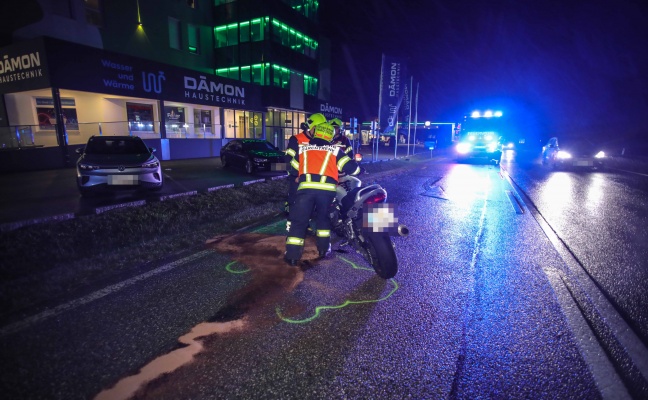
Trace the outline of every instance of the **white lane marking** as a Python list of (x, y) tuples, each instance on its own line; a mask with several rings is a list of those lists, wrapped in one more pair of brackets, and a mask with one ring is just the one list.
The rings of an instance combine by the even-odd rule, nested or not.
[(81, 298), (73, 300), (19, 321), (6, 326), (0, 329), (0, 337), (2, 337), (22, 330), (32, 325), (94, 301), (144, 280), (171, 270), (186, 263), (190, 262), (212, 253), (211, 249), (202, 251), (159, 267), (153, 270), (97, 291)]
[(575, 338), (577, 346), (587, 366), (593, 377), (599, 391), (604, 399), (630, 399), (631, 397), (614, 367), (606, 355), (604, 350), (596, 339), (594, 334), (565, 285), (558, 270), (548, 267), (543, 267), (544, 272), (553, 288), (570, 330)]
[[(626, 354), (633, 366), (637, 368), (644, 380), (648, 380), (648, 349), (642, 342), (596, 284), (569, 248), (557, 234), (525, 193), (532, 207), (529, 210), (564, 262), (567, 272), (573, 276), (573, 285), (587, 294), (588, 300), (610, 330), (615, 338), (625, 350)], [(512, 179), (507, 171), (503, 169), (506, 177), (512, 188), (519, 194)], [(591, 336), (588, 341), (597, 341), (597, 337)]]
[(616, 168), (611, 167), (608, 169), (613, 170), (620, 171), (632, 174), (648, 177), (648, 174), (641, 173), (633, 171), (632, 171)]

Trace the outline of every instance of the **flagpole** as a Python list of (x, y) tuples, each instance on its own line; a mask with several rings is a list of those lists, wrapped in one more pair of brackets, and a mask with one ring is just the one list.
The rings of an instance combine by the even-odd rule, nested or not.
[(413, 79), (413, 75), (411, 78), (410, 85), (410, 89), (409, 108), (408, 127), (407, 148), (407, 155), (409, 158), (410, 142), (411, 120), (412, 112), (412, 106), (411, 108), (412, 102), (412, 97)]
[(395, 134), (394, 139), (395, 137), (394, 144), (394, 159), (398, 158), (397, 157), (398, 131), (398, 110), (395, 114)]
[(378, 122), (376, 128), (374, 132), (374, 136), (373, 141), (375, 142), (375, 146), (372, 145), (372, 161), (376, 161), (378, 153), (379, 129), (378, 125), (379, 125), (381, 120), (382, 98), (383, 73), (385, 56), (383, 52), (382, 56), (381, 61), (379, 93), (379, 103), (378, 118)]
[(415, 152), (416, 142), (416, 133), (418, 121), (418, 101), (419, 87), (419, 83), (417, 83), (417, 88), (415, 104), (415, 127), (414, 131), (415, 145), (412, 150), (412, 154), (413, 156)]

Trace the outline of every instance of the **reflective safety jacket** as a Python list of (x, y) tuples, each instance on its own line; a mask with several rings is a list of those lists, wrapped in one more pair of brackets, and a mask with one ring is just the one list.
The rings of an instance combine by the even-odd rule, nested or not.
[(353, 146), (352, 145), (351, 141), (345, 135), (341, 134), (336, 137), (332, 140), (332, 144), (337, 145), (343, 147), (344, 152), (349, 156), (349, 157), (354, 158)]
[(338, 173), (342, 172), (349, 175), (356, 175), (360, 173), (360, 169), (357, 163), (346, 154), (343, 147), (334, 145), (327, 141), (318, 138), (314, 138), (307, 144), (299, 146), (299, 151), (295, 159), (298, 165), (299, 175), (299, 183), (298, 190), (309, 189), (325, 190), (335, 192), (338, 179)]
[(299, 134), (291, 136), (289, 140), (285, 158), (287, 167), (287, 171), (289, 175), (295, 176), (295, 177), (299, 175), (298, 167), (298, 163), (295, 158), (299, 151), (299, 146), (309, 143), (310, 139), (304, 132), (300, 132)]

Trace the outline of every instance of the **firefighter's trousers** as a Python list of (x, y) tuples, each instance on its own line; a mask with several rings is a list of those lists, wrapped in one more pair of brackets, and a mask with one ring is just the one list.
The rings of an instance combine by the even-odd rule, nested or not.
[(286, 259), (299, 260), (302, 256), (305, 238), (309, 222), (314, 210), (322, 210), (316, 213), (316, 240), (318, 252), (327, 252), (330, 242), (330, 223), (327, 210), (329, 210), (336, 192), (331, 191), (312, 189), (302, 189), (297, 191), (294, 204), (290, 209), (288, 233), (286, 244)]

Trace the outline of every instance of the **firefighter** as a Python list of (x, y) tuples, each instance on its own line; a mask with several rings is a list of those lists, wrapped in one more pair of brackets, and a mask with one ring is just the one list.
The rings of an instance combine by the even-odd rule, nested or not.
[(293, 136), (289, 139), (285, 157), (289, 182), (289, 189), (288, 198), (285, 204), (285, 211), (288, 213), (294, 202), (297, 191), (298, 184), (297, 179), (299, 174), (298, 165), (294, 160), (299, 151), (299, 146), (306, 144), (313, 138), (312, 130), (318, 125), (327, 121), (324, 115), (320, 113), (317, 113), (310, 116), (306, 121), (302, 123), (300, 127), (303, 131), (298, 134)]
[[(311, 215), (316, 208), (320, 210), (328, 210), (335, 196), (339, 172), (354, 175), (360, 174), (360, 169), (355, 161), (345, 154), (340, 146), (331, 145), (335, 129), (329, 123), (322, 123), (315, 126), (313, 133), (313, 138), (308, 144), (301, 146), (294, 159), (299, 171), (298, 188), (294, 204), (290, 210), (286, 248), (284, 259), (291, 266), (297, 266), (303, 252), (304, 240)], [(316, 219), (316, 240), (319, 257), (324, 258), (330, 250), (330, 223), (326, 212), (318, 212)]]
[(349, 157), (353, 159), (354, 157), (353, 147), (351, 142), (344, 133), (344, 124), (338, 117), (333, 119), (328, 122), (334, 127), (335, 131), (334, 138), (333, 136), (332, 144), (342, 146), (344, 151)]

